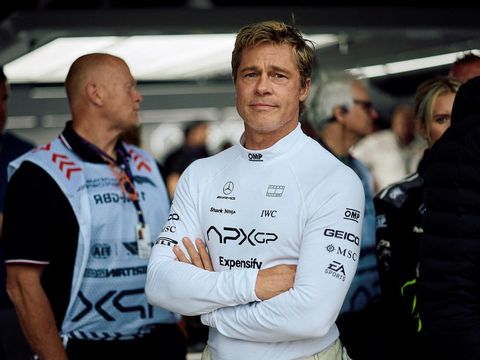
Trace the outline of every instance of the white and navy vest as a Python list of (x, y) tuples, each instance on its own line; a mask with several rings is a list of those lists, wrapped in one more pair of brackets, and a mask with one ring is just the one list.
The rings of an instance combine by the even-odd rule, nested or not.
[[(138, 219), (135, 208), (128, 197), (124, 195), (113, 173), (107, 164), (85, 162), (65, 145), (59, 138), (42, 147), (38, 147), (9, 164), (9, 177), (25, 161), (30, 161), (41, 167), (56, 181), (71, 205), (79, 224), (79, 235), (69, 304), (60, 331), (63, 337), (98, 340), (129, 339), (139, 337), (149, 332), (155, 323), (175, 323), (178, 319), (178, 315), (157, 307), (153, 307), (147, 303), (144, 292), (148, 259), (138, 257), (135, 230)], [(134, 146), (124, 145), (131, 157), (129, 163), (145, 220), (149, 226), (152, 238), (159, 234), (167, 220), (170, 201), (166, 189), (153, 157), (146, 152)]]

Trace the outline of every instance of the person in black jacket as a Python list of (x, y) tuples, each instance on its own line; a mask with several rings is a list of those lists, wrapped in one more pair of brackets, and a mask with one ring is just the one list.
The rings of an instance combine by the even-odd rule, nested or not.
[(426, 165), (425, 176), (425, 196), (424, 233), (420, 251), (419, 308), (429, 351), (429, 359), (449, 359), (476, 360), (480, 359), (480, 77), (476, 77), (463, 84), (458, 91), (453, 107), (452, 116), (452, 124), (441, 139), (433, 146)]
[[(418, 271), (419, 247), (422, 234), (423, 194), (423, 176), (424, 161), (422, 161), (417, 172), (408, 176), (404, 179), (387, 187), (378, 193), (374, 200), (377, 217), (377, 228), (376, 233), (378, 262), (383, 305), (387, 315), (387, 319), (385, 335), (387, 346), (391, 355), (390, 359), (426, 359), (422, 351), (420, 334), (422, 327), (416, 304), (417, 286), (416, 282)], [(453, 102), (460, 83), (450, 77), (441, 77), (424, 81), (417, 89), (415, 96), (415, 115), (420, 134), (425, 138), (429, 146), (433, 145), (442, 135), (450, 125), (450, 118)]]

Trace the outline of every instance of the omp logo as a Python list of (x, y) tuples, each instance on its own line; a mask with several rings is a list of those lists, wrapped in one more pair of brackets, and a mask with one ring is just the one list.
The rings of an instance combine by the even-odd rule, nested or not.
[(266, 196), (269, 197), (282, 197), (285, 187), (286, 186), (280, 185), (269, 185), (267, 189)]
[(340, 279), (343, 283), (345, 280), (345, 271), (344, 267), (341, 263), (336, 261), (332, 261), (325, 270), (325, 273), (331, 275), (335, 278)]
[(262, 154), (260, 153), (249, 153), (248, 155), (249, 161), (263, 161), (262, 156)]
[(324, 230), (324, 235), (328, 237), (331, 237), (340, 239), (344, 239), (358, 245), (360, 244), (360, 240), (359, 237), (354, 234), (346, 232), (341, 230), (329, 229), (328, 228)]
[(223, 229), (219, 230), (214, 226), (211, 226), (207, 231), (207, 238), (209, 241), (218, 240), (221, 244), (225, 244), (230, 241), (238, 242), (238, 245), (241, 245), (245, 243), (249, 243), (250, 245), (255, 246), (258, 244), (267, 244), (276, 241), (279, 237), (274, 233), (264, 232), (254, 229), (248, 232), (241, 228), (223, 227)]
[(360, 212), (357, 210), (350, 208), (346, 208), (343, 219), (353, 221), (357, 223), (360, 217)]
[(277, 214), (277, 210), (262, 210), (261, 213), (261, 217), (270, 217), (275, 218)]
[(99, 243), (93, 245), (90, 252), (91, 252), (92, 257), (93, 257), (97, 259), (105, 259), (110, 257), (111, 255), (111, 247), (109, 244)]
[(233, 191), (234, 189), (234, 185), (233, 182), (229, 181), (224, 185), (223, 189), (223, 193), (226, 195), (230, 195)]

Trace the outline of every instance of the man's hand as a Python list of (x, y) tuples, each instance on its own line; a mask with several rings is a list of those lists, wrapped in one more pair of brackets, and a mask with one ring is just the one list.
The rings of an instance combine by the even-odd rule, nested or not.
[(190, 257), (191, 261), (189, 260), (179, 246), (175, 246), (173, 249), (174, 253), (179, 261), (191, 264), (208, 271), (213, 271), (213, 268), (210, 257), (204, 242), (200, 239), (196, 238), (195, 242), (196, 248), (188, 237), (184, 237), (182, 241)]
[(256, 280), (255, 290), (257, 297), (263, 300), (267, 300), (288, 290), (294, 286), (294, 282), (296, 271), (296, 265), (278, 265), (273, 267), (260, 270), (257, 276), (257, 282)]

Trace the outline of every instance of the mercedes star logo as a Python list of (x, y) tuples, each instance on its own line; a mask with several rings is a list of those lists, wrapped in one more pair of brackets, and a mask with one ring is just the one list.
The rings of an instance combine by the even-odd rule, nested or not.
[(234, 186), (233, 182), (229, 181), (224, 185), (223, 189), (223, 193), (226, 195), (228, 195), (232, 193), (234, 188)]

